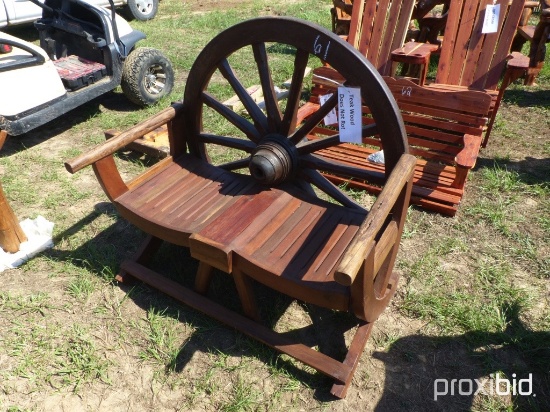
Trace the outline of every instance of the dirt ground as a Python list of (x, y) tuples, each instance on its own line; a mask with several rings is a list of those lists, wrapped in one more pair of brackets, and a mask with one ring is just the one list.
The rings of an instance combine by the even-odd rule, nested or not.
[[(489, 404), (483, 394), (447, 395), (434, 399), (435, 380), (464, 379), (466, 383), (489, 379), (486, 362), (488, 354), (499, 362), (496, 370), (509, 374), (526, 365), (521, 354), (502, 347), (497, 336), (490, 333), (474, 336), (468, 333), (442, 336), (424, 321), (407, 316), (400, 308), (405, 293), (400, 289), (389, 307), (377, 322), (345, 400), (335, 401), (328, 395), (329, 381), (226, 328), (142, 286), (132, 287), (106, 283), (101, 276), (108, 277), (94, 261), (106, 261), (113, 272), (117, 263), (130, 255), (144, 236), (115, 214), (90, 170), (67, 177), (61, 162), (67, 160), (75, 144), (89, 132), (83, 124), (90, 116), (88, 107), (73, 111), (71, 125), (54, 123), (30, 133), (24, 140), (10, 138), (2, 151), (2, 157), (12, 157), (21, 163), (21, 175), (31, 179), (44, 173), (43, 165), (55, 166), (55, 173), (63, 177), (57, 180), (79, 188), (79, 200), (59, 199), (62, 225), (55, 228), (56, 245), (52, 251), (22, 267), (0, 273), (0, 339), (9, 351), (0, 355), (0, 409), (8, 411), (190, 411), (232, 410), (428, 411), (483, 410)], [(455, 225), (468, 224), (460, 213), (454, 220), (414, 210), (411, 218), (423, 221), (421, 229), (427, 231), (426, 238), (411, 236), (403, 240), (400, 255), (421, 254), (433, 239), (451, 232)], [(550, 169), (540, 141), (534, 155), (532, 147), (505, 142), (489, 147), (482, 155), (481, 163), (513, 153), (517, 168), (537, 175), (536, 167), (544, 172)], [(502, 106), (502, 116), (518, 117), (517, 132), (527, 129), (534, 139), (548, 139), (548, 106), (537, 118), (526, 117), (525, 110), (509, 100)], [(97, 364), (107, 365), (92, 378), (82, 372), (91, 361), (80, 363), (80, 372), (73, 372), (74, 363), (64, 360), (73, 348), (83, 348), (82, 342), (93, 344)], [(332, 329), (346, 328), (350, 319), (322, 310), (317, 318), (335, 320), (314, 328), (314, 335), (330, 343), (330, 351), (340, 351), (342, 342), (332, 342)], [(76, 277), (85, 277), (94, 274), (92, 291), (82, 299), (68, 292)], [(289, 324), (299, 324), (312, 317), (310, 310), (282, 299), (280, 304), (290, 310)], [(237, 6), (243, 1), (193, 1), (192, 10), (200, 12)], [(147, 354), (147, 348), (175, 346), (177, 350), (175, 368), (167, 373), (163, 353)], [(468, 273), (472, 261), (481, 255), (461, 254), (452, 264), (456, 273)], [(527, 401), (512, 402), (512, 396), (500, 396), (493, 410), (516, 407), (520, 411), (531, 407)], [(161, 336), (174, 342), (154, 342), (153, 313), (164, 313)], [(182, 266), (193, 269), (195, 263), (179, 248), (166, 248), (164, 257), (178, 255), (184, 258)], [(97, 110), (103, 111), (121, 104), (119, 94), (103, 98)], [(37, 215), (31, 203), (17, 202), (17, 214), (24, 217)], [(541, 381), (534, 384), (538, 397), (550, 397), (549, 388)], [(239, 390), (255, 400), (237, 402)], [(546, 297), (540, 310), (545, 311), (550, 288), (546, 282)], [(520, 274), (517, 282), (530, 283), (529, 277)], [(473, 355), (471, 348), (472, 339), (480, 343)], [(218, 289), (224, 290), (225, 282), (221, 276)], [(41, 157), (41, 167), (32, 162), (36, 157)], [(165, 259), (157, 263), (173, 269)], [(19, 315), (25, 324), (14, 321)], [(264, 299), (273, 299), (268, 291)]]

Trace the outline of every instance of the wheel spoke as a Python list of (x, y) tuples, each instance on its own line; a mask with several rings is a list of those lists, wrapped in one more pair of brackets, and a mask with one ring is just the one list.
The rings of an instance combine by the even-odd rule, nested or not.
[(316, 151), (328, 148), (340, 144), (340, 134), (336, 134), (331, 136), (308, 141), (304, 143), (300, 143), (297, 147), (298, 153), (301, 155), (312, 153)]
[(248, 138), (254, 142), (258, 142), (260, 140), (261, 136), (258, 130), (247, 120), (230, 109), (225, 106), (215, 98), (207, 92), (203, 92), (203, 99), (204, 103), (216, 111), (234, 125), (245, 134)]
[[(299, 143), (297, 146), (298, 154), (303, 155), (311, 153), (337, 145), (341, 143), (340, 139), (340, 135), (336, 133), (336, 134), (326, 137)], [(362, 138), (370, 137), (374, 136), (378, 134), (378, 129), (377, 125), (373, 123), (373, 124), (362, 126)]]
[(282, 125), (281, 133), (286, 136), (290, 135), (290, 133), (295, 131), (296, 125), (296, 118), (299, 106), (302, 90), (303, 81), (309, 57), (309, 52), (299, 49), (298, 49), (295, 57), (294, 66), (294, 70), (292, 78), (285, 112)]
[(312, 169), (305, 168), (301, 170), (301, 174), (304, 179), (314, 185), (329, 196), (343, 205), (347, 207), (355, 209), (364, 210), (364, 208), (358, 203), (343, 193), (339, 188), (329, 181), (316, 170)]
[(202, 133), (198, 135), (198, 140), (204, 143), (211, 143), (240, 150), (248, 153), (252, 153), (256, 147), (256, 144), (248, 140), (235, 138), (233, 137), (215, 135), (211, 134)]
[(226, 170), (231, 171), (247, 168), (250, 162), (250, 157), (245, 158), (219, 165), (217, 166), (219, 167)]
[(269, 128), (269, 132), (280, 132), (281, 128), (281, 120), (282, 116), (279, 107), (269, 67), (267, 53), (264, 43), (254, 43), (252, 46), (255, 60), (258, 68), (258, 72), (263, 92)]
[(255, 127), (259, 129), (259, 134), (265, 134), (268, 130), (268, 125), (267, 120), (264, 114), (242, 84), (237, 78), (234, 72), (226, 59), (224, 59), (219, 63), (218, 68), (223, 76), (228, 81), (255, 124)]
[(296, 144), (306, 137), (323, 119), (332, 109), (336, 107), (338, 97), (336, 93), (333, 93), (331, 97), (315, 112), (305, 121), (301, 127), (294, 132), (290, 139), (294, 144)]
[(384, 173), (360, 168), (351, 166), (347, 164), (333, 160), (328, 161), (328, 160), (320, 156), (314, 155), (305, 155), (300, 158), (300, 163), (302, 167), (318, 170), (344, 176), (353, 179), (364, 180), (381, 184), (384, 182)]

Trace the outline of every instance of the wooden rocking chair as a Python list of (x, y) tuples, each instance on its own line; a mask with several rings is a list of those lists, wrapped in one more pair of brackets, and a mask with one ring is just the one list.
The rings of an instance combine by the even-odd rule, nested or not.
[[(199, 55), (188, 76), (183, 103), (178, 103), (66, 164), (68, 170), (73, 173), (91, 163), (104, 190), (122, 216), (150, 235), (134, 259), (123, 263), (118, 279), (137, 278), (196, 309), (301, 361), (334, 379), (333, 395), (344, 397), (374, 322), (394, 294), (398, 277), (393, 269), (409, 200), (415, 158), (409, 154), (402, 119), (388, 88), (376, 71), (358, 51), (329, 31), (295, 19), (266, 17), (247, 21), (227, 29), (211, 41)], [(296, 120), (307, 62), (315, 57), (327, 62), (346, 78), (349, 86), (359, 87), (365, 105), (371, 109), (375, 123), (362, 129), (364, 135), (379, 133), (387, 153), (385, 167), (375, 174), (324, 159), (315, 152), (339, 144), (338, 133), (311, 142), (307, 138), (337, 101), (336, 97), (297, 129)], [(291, 297), (324, 307), (354, 313), (358, 319), (356, 332), (344, 359), (334, 359), (296, 340), (262, 325), (253, 294), (252, 279)], [(139, 137), (166, 123), (169, 134), (171, 154), (129, 183), (124, 182), (117, 170), (113, 153)], [(151, 256), (163, 241), (188, 247), (192, 256), (200, 261), (194, 291), (155, 272), (146, 266)], [(384, 188), (369, 212), (319, 174), (323, 171), (333, 171), (364, 180), (371, 177)], [(215, 267), (233, 277), (245, 316), (228, 309), (205, 296)], [(273, 85), (287, 76), (289, 66), (293, 73), (289, 95), (284, 104), (277, 103)], [(259, 79), (265, 98), (265, 115), (245, 90), (249, 82), (254, 85)], [(246, 114), (235, 113), (220, 103), (236, 92), (246, 109)], [(249, 69), (242, 76), (241, 69), (249, 64), (256, 70)]]

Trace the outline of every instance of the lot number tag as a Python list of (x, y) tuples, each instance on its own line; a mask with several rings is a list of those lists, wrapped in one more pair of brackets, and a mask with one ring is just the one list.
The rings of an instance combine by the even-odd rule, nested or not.
[(494, 5), (487, 5), (486, 7), (483, 25), (482, 28), (482, 33), (486, 34), (489, 33), (494, 33), (498, 31), (498, 25), (500, 9), (500, 4), (496, 4)]
[(360, 88), (352, 87), (338, 87), (338, 124), (341, 142), (358, 143), (362, 143), (361, 134), (362, 127), (361, 110), (361, 101)]

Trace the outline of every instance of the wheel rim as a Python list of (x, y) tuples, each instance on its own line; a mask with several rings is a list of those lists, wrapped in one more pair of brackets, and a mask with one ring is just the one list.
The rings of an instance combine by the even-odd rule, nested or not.
[(144, 77), (144, 87), (147, 92), (152, 95), (156, 95), (161, 94), (164, 90), (166, 86), (167, 77), (163, 67), (160, 64), (150, 65)]
[[(313, 24), (290, 18), (276, 18), (268, 17), (246, 21), (222, 32), (205, 47), (195, 62), (189, 74), (184, 99), (187, 110), (188, 144), (191, 152), (225, 169), (248, 173), (261, 183), (271, 186), (287, 182), (306, 182), (316, 187), (333, 199), (347, 207), (358, 207), (357, 203), (328, 181), (320, 172), (338, 173), (358, 177), (365, 176), (365, 171), (326, 160), (316, 154), (319, 150), (340, 144), (338, 132), (318, 140), (310, 141), (306, 138), (337, 103), (336, 94), (306, 121), (297, 127), (296, 115), (301, 99), (306, 67), (317, 67), (322, 65), (320, 57), (344, 76), (347, 85), (361, 87), (361, 97), (372, 113), (373, 123), (363, 127), (362, 137), (379, 135), (385, 150), (385, 175), (392, 170), (401, 154), (408, 150), (402, 118), (389, 90), (372, 65), (352, 47), (327, 30)], [(265, 113), (245, 89), (259, 84), (265, 106)], [(292, 79), (286, 98), (278, 102), (276, 85), (288, 79)], [(242, 112), (228, 106), (227, 101), (233, 95), (237, 95), (245, 108)]]
[(150, 14), (153, 9), (153, 1), (138, 0), (137, 2), (136, 0), (136, 5), (137, 9), (141, 14), (146, 15)]

